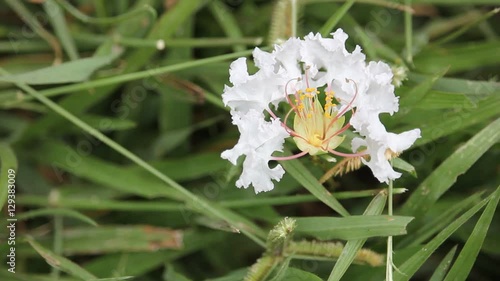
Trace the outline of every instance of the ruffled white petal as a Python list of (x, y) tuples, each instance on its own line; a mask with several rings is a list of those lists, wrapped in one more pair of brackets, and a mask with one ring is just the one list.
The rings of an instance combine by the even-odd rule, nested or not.
[(273, 119), (270, 121), (266, 121), (263, 114), (252, 109), (243, 115), (237, 112), (232, 112), (233, 118), (233, 124), (237, 125), (241, 134), (238, 142), (235, 147), (222, 153), (221, 157), (236, 165), (237, 161), (240, 156), (245, 155), (246, 157), (243, 163), (243, 172), (236, 184), (239, 187), (248, 188), (249, 185), (253, 185), (256, 193), (273, 189), (274, 185), (272, 180), (280, 181), (284, 173), (283, 169), (280, 164), (273, 168), (269, 168), (269, 161), (271, 160), (273, 152), (283, 150), (283, 145), (285, 138), (290, 136), (283, 127), (278, 119)]

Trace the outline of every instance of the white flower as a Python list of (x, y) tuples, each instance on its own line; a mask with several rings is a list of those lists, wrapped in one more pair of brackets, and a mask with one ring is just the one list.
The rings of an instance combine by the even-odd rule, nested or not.
[(275, 168), (269, 168), (269, 161), (272, 160), (272, 153), (276, 151), (282, 151), (283, 147), (284, 139), (289, 136), (285, 129), (283, 128), (279, 119), (274, 119), (269, 122), (265, 120), (263, 114), (251, 108), (247, 113), (241, 115), (237, 112), (233, 112), (233, 124), (237, 125), (241, 135), (239, 140), (235, 147), (222, 153), (221, 157), (228, 160), (236, 166), (237, 160), (241, 155), (246, 155), (243, 165), (243, 172), (240, 178), (236, 183), (237, 186), (247, 188), (251, 183), (254, 187), (256, 193), (273, 189), (273, 184), (271, 179), (279, 181), (285, 172), (279, 163)]
[[(241, 136), (237, 144), (233, 149), (225, 151), (221, 156), (235, 164), (239, 156), (246, 155), (243, 165), (243, 172), (236, 186), (247, 188), (250, 184), (254, 186), (256, 192), (272, 190), (273, 186), (272, 180), (280, 180), (284, 172), (280, 165), (269, 169), (269, 160), (287, 160), (297, 158), (307, 154), (314, 155), (328, 153), (344, 157), (357, 157), (369, 155), (369, 160), (362, 160), (370, 168), (377, 179), (382, 182), (397, 178), (402, 174), (393, 170), (386, 156), (386, 152), (399, 153), (409, 148), (420, 135), (420, 130), (416, 129), (399, 134), (387, 132), (379, 118), (380, 114), (387, 113), (391, 115), (398, 111), (398, 99), (394, 94), (393, 75), (389, 66), (382, 62), (371, 62), (367, 64), (360, 47), (356, 46), (353, 52), (346, 51), (345, 45), (348, 35), (338, 28), (331, 38), (323, 38), (318, 34), (309, 34), (302, 40), (293, 37), (281, 45), (277, 45), (272, 53), (265, 52), (256, 48), (253, 53), (255, 64), (259, 69), (253, 76), (248, 73), (245, 57), (232, 62), (230, 69), (230, 81), (233, 86), (225, 86), (223, 97), (224, 103), (231, 108), (234, 124), (238, 126)], [(302, 152), (295, 155), (284, 157), (272, 157), (273, 152), (282, 150), (284, 141), (288, 137), (292, 137)], [(351, 127), (359, 136), (352, 141), (352, 154), (334, 151), (344, 140), (342, 133)], [(273, 111), (270, 104), (277, 108), (282, 101), (286, 101), (292, 109), (281, 120)], [(346, 120), (345, 113), (352, 111), (350, 120)], [(293, 116), (293, 122), (288, 122), (288, 116)], [(364, 147), (364, 151), (357, 150)]]

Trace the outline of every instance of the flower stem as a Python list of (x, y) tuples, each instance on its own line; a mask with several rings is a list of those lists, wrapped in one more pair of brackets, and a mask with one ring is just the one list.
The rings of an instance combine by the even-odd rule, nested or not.
[[(393, 279), (393, 241), (392, 236), (388, 236), (387, 245), (387, 250), (386, 271), (386, 281), (392, 281)], [(388, 214), (389, 216), (393, 216), (393, 179), (389, 180), (388, 193)], [(393, 163), (391, 158), (391, 167)]]
[[(405, 19), (405, 41), (407, 56), (406, 58), (407, 62), (411, 64), (413, 60), (412, 55), (412, 14), (410, 11), (406, 11), (405, 14), (404, 21)], [(410, 7), (411, 7), (411, 0), (405, 0), (405, 6)]]

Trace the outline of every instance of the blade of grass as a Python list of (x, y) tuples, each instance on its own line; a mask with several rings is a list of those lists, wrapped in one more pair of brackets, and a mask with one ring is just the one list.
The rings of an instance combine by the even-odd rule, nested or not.
[(107, 56), (100, 56), (80, 59), (75, 61), (68, 62), (57, 65), (15, 75), (6, 75), (0, 76), (0, 81), (14, 83), (25, 83), (31, 85), (53, 84), (66, 83), (81, 82), (88, 79), (94, 71), (102, 67), (109, 64), (120, 55), (121, 51)]
[(478, 18), (473, 21), (469, 22), (468, 23), (458, 30), (435, 42), (434, 41), (433, 45), (442, 45), (458, 37), (476, 25), (477, 25), (485, 21), (496, 14), (500, 11), (500, 8), (496, 8)]
[[(0, 184), (2, 188), (0, 188), (0, 210), (3, 209), (3, 206), (7, 201), (9, 193), (15, 195), (15, 190), (16, 186), (15, 183), (15, 178), (17, 170), (18, 165), (16, 156), (14, 152), (10, 146), (6, 143), (0, 142)], [(11, 189), (13, 193), (9, 192)]]
[(343, 218), (333, 217), (304, 217), (296, 218), (297, 224), (296, 232), (301, 234), (310, 235), (322, 240), (332, 239), (353, 240), (361, 239), (378, 236), (393, 236), (406, 234), (406, 227), (413, 217), (394, 216), (374, 215), (369, 216), (351, 216)]
[[(444, 78), (444, 77), (437, 80), (434, 85), (433, 89), (439, 91), (454, 93), (463, 94), (473, 100), (477, 100), (481, 97), (485, 96), (492, 95), (500, 91), (500, 83), (495, 81), (485, 81), (471, 80), (456, 78)], [(429, 75), (418, 74), (410, 71), (409, 76), (410, 80), (414, 80), (418, 83), (421, 82), (430, 77)]]
[[(359, 251), (363, 246), (367, 239), (360, 239), (358, 240), (348, 240), (339, 258), (331, 272), (328, 281), (340, 280), (348, 268), (354, 260)], [(386, 203), (387, 197), (387, 193), (385, 190), (378, 193), (370, 203), (367, 208), (363, 214), (364, 216), (380, 215), (383, 211)]]
[(352, 6), (356, 0), (348, 0), (338, 9), (332, 15), (323, 26), (319, 29), (319, 33), (324, 37), (328, 37), (330, 33), (338, 23), (340, 20), (348, 11)]
[[(498, 109), (500, 106), (500, 95), (493, 95), (481, 101), (471, 107), (469, 101), (462, 108), (460, 104), (455, 110), (451, 109), (443, 113), (438, 112), (438, 117), (430, 119), (421, 120), (418, 126), (414, 124), (411, 127), (419, 126), (422, 132), (422, 138), (418, 139), (415, 143), (416, 146), (421, 146), (443, 137), (462, 130), (472, 125), (489, 120), (498, 116)], [(434, 122), (437, 118), (441, 118), (441, 122)], [(405, 126), (405, 128), (411, 128), (409, 126)]]
[(447, 69), (445, 69), (436, 74), (429, 77), (408, 91), (401, 95), (400, 102), (400, 109), (403, 110), (406, 106), (407, 110), (405, 112), (405, 114), (409, 112), (414, 105), (419, 103), (429, 92), (436, 82), (446, 74)]
[[(446, 5), (466, 5), (472, 3), (468, 0), (413, 0), (414, 5), (415, 4), (427, 4)], [(490, 4), (493, 5), (498, 4), (498, 0), (475, 0), (474, 3), (476, 5), (486, 4)]]
[[(231, 224), (234, 228), (239, 230), (259, 245), (265, 245), (261, 238), (265, 236), (264, 232), (256, 225), (235, 213), (227, 209), (223, 208), (195, 195), (149, 164), (145, 161), (129, 151), (125, 148), (97, 130), (82, 121), (72, 114), (49, 99), (43, 96), (35, 90), (27, 85), (20, 83), (16, 83), (17, 86), (25, 91), (54, 111), (59, 114), (72, 123), (99, 140), (117, 152), (143, 168), (150, 173), (161, 180), (169, 186), (173, 187), (183, 198), (185, 202), (203, 213), (207, 213), (214, 217), (224, 220)], [(8, 74), (1, 67), (0, 74)]]
[[(76, 91), (96, 88), (120, 84), (153, 76), (177, 71), (189, 68), (197, 67), (203, 65), (235, 58), (247, 56), (251, 54), (252, 50), (217, 56), (173, 65), (169, 65), (157, 68), (109, 77), (105, 78), (97, 79), (88, 82), (58, 87), (40, 91), (40, 94), (45, 97), (52, 97), (64, 94), (68, 94)], [(35, 99), (33, 96), (28, 95), (20, 99), (15, 96), (5, 100), (6, 103), (17, 103), (25, 101), (29, 101)]]
[[(64, 239), (64, 254), (72, 256), (75, 255), (93, 255), (115, 253), (138, 252), (154, 252), (167, 249), (176, 250), (181, 250), (186, 246), (183, 242), (184, 233), (191, 235), (192, 231), (188, 231), (176, 230), (168, 228), (148, 225), (108, 225), (104, 226), (96, 227), (70, 227), (61, 232), (61, 238)], [(43, 245), (47, 245), (50, 240), (41, 238), (37, 241)]]
[(6, 2), (21, 18), (30, 28), (42, 38), (47, 41), (52, 48), (53, 48), (54, 52), (55, 59), (54, 60), (54, 64), (62, 63), (62, 52), (61, 47), (56, 37), (46, 30), (38, 20), (36, 16), (31, 13), (24, 5), (21, 1), (11, 0), (6, 0)]
[(77, 60), (79, 57), (77, 49), (74, 41), (69, 31), (66, 20), (60, 8), (54, 0), (47, 0), (43, 2), (43, 6), (46, 13), (50, 17), (48, 17), (54, 30), (56, 35), (59, 39), (63, 48), (68, 56), (70, 60)]
[(500, 197), (500, 186), (498, 186), (495, 192), (491, 196), (489, 202), (481, 216), (477, 222), (475, 227), (452, 267), (443, 281), (457, 281), (466, 280), (473, 266), (480, 251), (485, 238), (495, 213)]
[(403, 248), (417, 246), (425, 241), (443, 229), (451, 223), (459, 214), (463, 212), (472, 205), (475, 204), (481, 200), (481, 196), (484, 192), (479, 192), (472, 195), (458, 203), (447, 209), (443, 212), (427, 221), (426, 220), (426, 224), (420, 227), (416, 230), (403, 238), (399, 243), (398, 241), (396, 248)]
[(59, 208), (45, 208), (41, 209), (33, 210), (24, 212), (16, 217), (19, 221), (26, 220), (42, 216), (62, 216), (72, 218), (84, 222), (93, 226), (99, 225), (91, 218), (81, 213), (71, 209)]
[(394, 281), (406, 281), (410, 279), (439, 246), (447, 240), (454, 232), (487, 204), (493, 196), (490, 196), (474, 206), (455, 220), (444, 229), (429, 242), (399, 266), (398, 267), (399, 270), (394, 272)]
[[(77, 196), (67, 196), (59, 195), (57, 201), (49, 201), (48, 196), (30, 195), (20, 195), (15, 202), (22, 206), (34, 206), (41, 207), (49, 205), (56, 207), (84, 210), (106, 210), (146, 212), (150, 211), (161, 212), (177, 211), (187, 209), (186, 205), (170, 201), (146, 201), (114, 200), (97, 197), (91, 200)], [(276, 206), (319, 201), (317, 197), (313, 195), (293, 195), (289, 196), (278, 196), (267, 198), (255, 198), (227, 200), (219, 201), (218, 204), (227, 208), (244, 208), (260, 206)], [(371, 197), (382, 190), (365, 190), (367, 191), (345, 192), (337, 192), (332, 195), (338, 199), (349, 199), (356, 198)]]
[(166, 262), (170, 262), (206, 248), (207, 246), (216, 245), (227, 241), (227, 234), (222, 232), (208, 231), (206, 229), (198, 232), (185, 232), (183, 239), (184, 248), (174, 251), (162, 251), (129, 253), (125, 256), (121, 253), (110, 254), (100, 256), (92, 260), (85, 264), (85, 269), (99, 276), (108, 276), (118, 272), (122, 276), (128, 275), (135, 276), (140, 276), (147, 272), (157, 269)]
[[(63, 242), (62, 232), (64, 228), (64, 221), (62, 216), (58, 214), (53, 216), (53, 222), (52, 220), (53, 228), (53, 251), (55, 255), (62, 256), (63, 246), (64, 240)], [(53, 280), (58, 281), (60, 277), (61, 273), (60, 269), (56, 267), (52, 267), (51, 272), (51, 276)]]
[(73, 276), (82, 280), (93, 280), (98, 278), (92, 274), (75, 263), (61, 256), (57, 255), (51, 251), (46, 249), (36, 242), (31, 238), (27, 238), (29, 244), (43, 257), (47, 263), (53, 267), (61, 270), (67, 273), (72, 276)]
[[(174, 38), (167, 40), (149, 39), (118, 36), (114, 36), (113, 42), (120, 45), (131, 47), (146, 47), (160, 49), (157, 44), (164, 44), (164, 48), (178, 48), (189, 47), (204, 48), (221, 47), (232, 46), (236, 44), (255, 46), (262, 44), (262, 38), (260, 37), (224, 38), (226, 37), (216, 38), (209, 37), (207, 38)], [(105, 35), (86, 33), (74, 33), (75, 40), (80, 43), (86, 42), (92, 44), (99, 44), (104, 42), (109, 39), (109, 36)], [(0, 46), (0, 52), (2, 49)], [(7, 49), (6, 45), (5, 49)]]
[[(404, 15), (405, 37), (406, 59), (406, 61), (411, 65), (413, 61), (413, 38), (412, 17), (412, 13), (406, 10)], [(405, 6), (411, 7), (412, 0), (405, 0)]]
[(457, 248), (456, 244), (447, 254), (436, 268), (436, 269), (433, 274), (429, 280), (430, 281), (441, 281), (445, 278), (446, 273), (451, 265), (453, 259), (455, 255)]
[(337, 199), (331, 195), (331, 193), (327, 191), (309, 171), (299, 160), (291, 160), (287, 161), (281, 161), (280, 163), (287, 172), (291, 175), (310, 192), (315, 196), (321, 201), (338, 213), (343, 216), (349, 216), (349, 214), (345, 208), (339, 203)]
[(496, 42), (480, 41), (473, 44), (458, 44), (442, 46), (428, 46), (415, 56), (414, 61), (415, 68), (420, 72), (429, 74), (437, 72), (446, 67), (449, 67), (449, 74), (461, 72), (498, 64), (500, 61), (500, 57), (490, 55), (500, 52), (500, 45)]
[(454, 184), (458, 176), (466, 172), (489, 148), (500, 140), (500, 118), (494, 121), (478, 133), (458, 149), (441, 164), (430, 176), (426, 178), (412, 194), (403, 206), (400, 213), (406, 215), (422, 215)]
[[(133, 172), (125, 170), (120, 166), (106, 162), (98, 158), (83, 154), (57, 141), (51, 141), (40, 144), (40, 150), (35, 152), (32, 156), (40, 162), (51, 166), (58, 180), (62, 180), (62, 170), (69, 172), (75, 175), (89, 180), (96, 183), (124, 192), (139, 195), (148, 198), (160, 196), (176, 200), (180, 200), (183, 197), (176, 190), (166, 186), (160, 181), (154, 178), (148, 177), (138, 171)], [(93, 143), (96, 145), (103, 145), (100, 143)]]
[(63, 8), (76, 18), (85, 23), (90, 24), (103, 25), (114, 24), (119, 22), (129, 20), (130, 18), (144, 13), (148, 15), (150, 19), (150, 23), (155, 22), (157, 15), (155, 9), (148, 5), (144, 5), (125, 13), (114, 17), (96, 18), (90, 17), (80, 11), (64, 0), (56, 0)]
[[(242, 33), (239, 27), (239, 25), (236, 19), (230, 11), (225, 7), (223, 3), (218, 0), (213, 0), (208, 6), (212, 14), (215, 18), (224, 31), (227, 36), (232, 39), (242, 39)], [(240, 52), (245, 50), (245, 46), (241, 44), (236, 44), (233, 48), (233, 52)]]

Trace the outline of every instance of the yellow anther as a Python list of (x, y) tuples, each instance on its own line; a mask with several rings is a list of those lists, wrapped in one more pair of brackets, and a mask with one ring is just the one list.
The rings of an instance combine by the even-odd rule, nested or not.
[(334, 96), (335, 94), (335, 92), (331, 90), (330, 91), (326, 91), (325, 94), (325, 95), (330, 96)]

